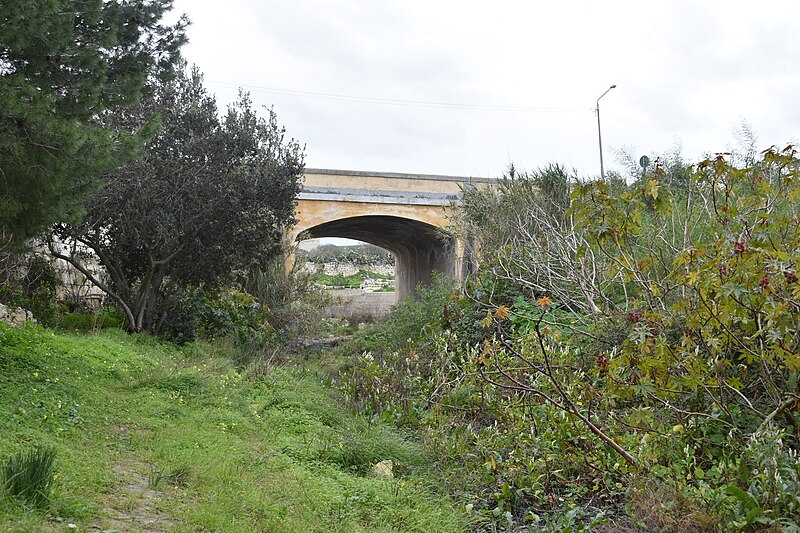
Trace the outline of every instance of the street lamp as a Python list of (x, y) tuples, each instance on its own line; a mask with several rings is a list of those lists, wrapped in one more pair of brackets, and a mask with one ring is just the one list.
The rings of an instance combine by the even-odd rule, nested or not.
[(599, 145), (600, 159), (601, 179), (605, 179), (604, 173), (603, 154), (601, 133), (600, 120), (599, 103), (600, 99), (608, 93), (612, 89), (616, 88), (616, 84), (609, 87), (597, 100), (596, 105), (597, 120), (598, 128), (598, 137)]

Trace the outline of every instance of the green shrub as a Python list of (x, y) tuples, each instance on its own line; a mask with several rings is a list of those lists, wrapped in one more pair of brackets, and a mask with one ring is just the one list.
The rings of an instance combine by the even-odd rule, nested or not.
[(379, 425), (356, 423), (351, 427), (325, 442), (319, 453), (321, 461), (336, 464), (346, 470), (363, 476), (377, 463), (384, 460), (391, 460), (400, 471), (424, 464), (425, 460), (417, 447), (400, 438), (394, 433)]
[[(728, 528), (776, 527), (795, 528), (798, 513), (797, 488), (797, 398), (800, 363), (798, 338), (798, 291), (800, 167), (793, 148), (764, 151), (763, 159), (750, 168), (736, 168), (722, 155), (697, 165), (686, 190), (670, 187), (668, 177), (660, 170), (625, 191), (612, 191), (605, 180), (577, 185), (568, 213), (574, 221), (573, 233), (580, 243), (562, 265), (538, 254), (541, 244), (524, 232), (506, 238), (515, 245), (499, 251), (502, 264), (524, 265), (528, 273), (545, 272), (559, 280), (561, 266), (570, 266), (570, 282), (584, 291), (582, 311), (564, 315), (570, 295), (553, 285), (538, 300), (539, 305), (497, 309), (486, 316), (485, 346), (471, 358), (488, 383), (508, 391), (508, 410), (525, 411), (513, 400), (529, 394), (549, 408), (551, 421), (560, 416), (601, 436), (628, 464), (621, 486), (638, 477), (669, 488), (687, 501), (699, 502), (699, 512)], [(623, 471), (608, 450), (578, 434), (563, 432), (554, 435), (560, 457), (580, 458), (573, 445), (585, 441), (585, 463), (575, 471), (555, 469), (566, 476), (550, 492), (589, 488), (587, 475), (614, 476)], [(755, 438), (770, 423), (783, 431), (787, 438)], [(591, 255), (595, 276), (579, 275), (581, 262)], [(508, 429), (509, 416), (497, 420), (499, 427)], [(525, 446), (510, 449), (522, 454)]]
[(24, 294), (25, 302), (19, 305), (30, 310), (37, 321), (42, 324), (48, 326), (53, 324), (57, 317), (57, 306), (55, 293), (59, 280), (52, 265), (48, 259), (38, 255), (34, 255), (29, 262), (28, 271), (24, 280), (25, 285)]
[[(749, 474), (746, 479), (739, 483), (732, 483), (712, 493), (717, 498), (706, 498), (710, 504), (723, 509), (732, 509), (728, 522), (738, 529), (761, 527), (774, 527), (786, 531), (800, 531), (800, 463), (797, 452), (785, 445), (786, 433), (771, 426), (753, 435), (742, 453), (745, 471)], [(725, 506), (725, 500), (736, 501), (733, 505)]]
[(437, 277), (432, 287), (419, 287), (415, 295), (409, 296), (394, 307), (381, 321), (370, 324), (356, 333), (353, 339), (333, 352), (340, 361), (337, 378), (342, 392), (353, 405), (399, 425), (415, 423), (427, 406), (426, 395), (437, 387), (441, 380), (447, 380), (454, 363), (453, 354), (439, 347), (448, 341), (438, 331), (444, 328), (448, 319), (447, 308), (453, 295), (453, 280)]
[(71, 331), (86, 332), (103, 329), (120, 328), (123, 326), (124, 320), (119, 311), (115, 309), (102, 309), (94, 313), (89, 314), (85, 313), (69, 313), (61, 316), (58, 322), (58, 326), (63, 329)]
[(223, 290), (214, 297), (206, 296), (200, 309), (200, 325), (199, 334), (201, 338), (212, 339), (226, 337), (232, 337), (243, 340), (272, 334), (272, 329), (268, 321), (270, 311), (247, 293), (233, 289)]
[(55, 452), (52, 447), (40, 445), (31, 450), (20, 452), (9, 458), (5, 465), (3, 472), (3, 481), (6, 494), (19, 499), (37, 509), (44, 509), (49, 505), (54, 479), (54, 468)]
[(385, 317), (357, 334), (353, 342), (346, 347), (347, 352), (359, 355), (366, 350), (376, 355), (402, 351), (426, 341), (432, 325), (440, 323), (447, 318), (445, 309), (453, 294), (455, 282), (451, 279), (438, 276), (431, 287), (418, 287), (414, 295), (409, 295), (390, 310)]
[[(723, 156), (698, 164), (689, 181), (675, 187), (661, 169), (632, 186), (615, 189), (606, 180), (574, 186), (567, 229), (518, 212), (540, 194), (541, 183), (509, 183), (503, 197), (480, 191), (471, 196), (475, 236), (483, 223), (490, 238), (480, 239), (486, 256), (458, 302), (433, 289), (398, 305), (385, 322), (367, 328), (340, 349), (339, 382), (346, 399), (378, 418), (421, 429), (439, 457), (445, 484), (468, 501), (476, 523), (490, 529), (522, 527), (584, 530), (603, 520), (656, 530), (764, 529), (800, 531), (800, 482), (798, 396), (800, 392), (800, 216), (800, 166), (793, 148), (770, 150), (751, 168), (735, 168)], [(557, 244), (570, 244), (556, 257)], [(500, 209), (505, 202), (520, 209)]]
[(270, 314), (269, 310), (248, 293), (232, 288), (215, 291), (210, 291), (196, 287), (182, 290), (171, 296), (168, 306), (167, 319), (162, 329), (158, 333), (180, 344), (192, 341), (197, 338), (206, 339), (236, 338), (243, 341), (253, 338), (268, 337), (273, 334), (273, 329), (268, 321)]

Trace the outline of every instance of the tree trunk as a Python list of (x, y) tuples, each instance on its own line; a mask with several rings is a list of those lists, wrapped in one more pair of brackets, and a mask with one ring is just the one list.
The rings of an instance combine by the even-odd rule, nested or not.
[(165, 269), (162, 267), (158, 267), (151, 281), (149, 292), (146, 299), (144, 313), (144, 327), (153, 334), (157, 334), (158, 330), (159, 306), (157, 305), (162, 296), (160, 291), (165, 275)]

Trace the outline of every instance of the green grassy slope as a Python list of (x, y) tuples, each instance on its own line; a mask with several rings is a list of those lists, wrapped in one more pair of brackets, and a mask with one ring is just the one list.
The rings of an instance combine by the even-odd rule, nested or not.
[(331, 275), (320, 272), (314, 275), (313, 279), (319, 284), (328, 287), (359, 288), (367, 277), (378, 280), (390, 280), (394, 276), (385, 275), (365, 270), (362, 270), (349, 276), (345, 276), (341, 274)]
[[(460, 531), (466, 526), (445, 499), (427, 488), (424, 475), (429, 461), (421, 449), (394, 430), (369, 424), (338, 405), (312, 370), (278, 368), (257, 379), (244, 377), (231, 366), (229, 352), (217, 346), (198, 344), (178, 348), (146, 336), (131, 336), (112, 331), (92, 336), (60, 334), (40, 328), (16, 330), (0, 325), (0, 460), (36, 444), (52, 444), (56, 450), (56, 489), (49, 512), (31, 512), (16, 500), (0, 496), (0, 531), (64, 531), (72, 523), (80, 530), (153, 531), (343, 531)], [(394, 460), (396, 479), (378, 479), (371, 474), (372, 464), (385, 459)]]

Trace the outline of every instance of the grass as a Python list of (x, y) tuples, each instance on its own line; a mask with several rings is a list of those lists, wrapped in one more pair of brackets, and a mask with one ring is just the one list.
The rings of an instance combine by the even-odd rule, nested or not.
[[(258, 378), (236, 370), (228, 350), (215, 345), (195, 344), (179, 348), (146, 336), (131, 336), (111, 329), (94, 335), (58, 333), (40, 328), (13, 329), (0, 325), (0, 460), (40, 445), (55, 450), (54, 492), (42, 511), (32, 512), (17, 498), (0, 497), (0, 531), (51, 531), (73, 522), (80, 529), (158, 531), (380, 531), (458, 531), (466, 529), (465, 518), (432, 486), (431, 461), (427, 454), (404, 434), (360, 418), (338, 404), (313, 367), (279, 367)], [(395, 480), (371, 476), (372, 465), (388, 458), (394, 462)]]

